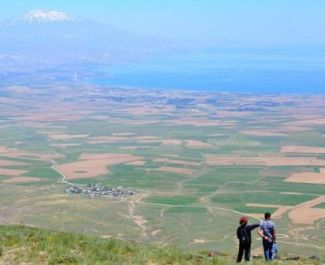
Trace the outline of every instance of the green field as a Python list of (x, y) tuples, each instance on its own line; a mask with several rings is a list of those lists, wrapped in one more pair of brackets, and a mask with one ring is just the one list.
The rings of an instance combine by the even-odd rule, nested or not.
[[(147, 94), (143, 91), (116, 90), (107, 88), (80, 87), (64, 92), (54, 86), (44, 90), (36, 87), (30, 95), (15, 99), (14, 94), (6, 94), (6, 104), (0, 103), (4, 114), (0, 118), (0, 190), (2, 215), (0, 221), (11, 224), (24, 224), (63, 231), (84, 233), (88, 235), (109, 236), (158, 245), (169, 245), (184, 249), (208, 251), (217, 251), (235, 255), (237, 244), (235, 233), (240, 216), (249, 215), (251, 222), (258, 222), (266, 210), (274, 213), (282, 253), (324, 257), (325, 236), (324, 209), (325, 182), (287, 182), (288, 178), (296, 173), (322, 173), (325, 167), (324, 108), (320, 103), (325, 96), (317, 95), (303, 97), (299, 95), (252, 95), (200, 93), (171, 91)], [(126, 187), (135, 191), (135, 195), (121, 199), (67, 194), (62, 183), (63, 175), (72, 183), (79, 184), (99, 183), (111, 187)], [(310, 209), (318, 212), (312, 216), (307, 214), (306, 219), (295, 222), (295, 209), (315, 200)], [(169, 97), (194, 99), (190, 105), (181, 106), (165, 103)], [(260, 254), (260, 243), (256, 234), (253, 234), (253, 254)], [(284, 146), (302, 147), (306, 150), (287, 152), (281, 151)], [(120, 102), (110, 99), (117, 95), (126, 101)], [(68, 110), (65, 114), (58, 112), (58, 107)], [(245, 105), (255, 107), (250, 110), (242, 110)], [(41, 93), (43, 101), (37, 100)], [(86, 155), (95, 155), (92, 160)], [(264, 106), (261, 102), (271, 102)], [(213, 154), (216, 161), (211, 160)], [(103, 159), (108, 154), (114, 154)]]

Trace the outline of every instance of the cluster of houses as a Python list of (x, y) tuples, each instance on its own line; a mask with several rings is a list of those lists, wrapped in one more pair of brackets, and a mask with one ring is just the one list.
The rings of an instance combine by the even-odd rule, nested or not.
[(117, 188), (105, 186), (101, 184), (88, 184), (84, 185), (80, 184), (67, 183), (67, 184), (64, 188), (64, 189), (67, 194), (76, 195), (83, 195), (91, 198), (100, 197), (106, 197), (119, 199), (123, 199), (127, 197), (131, 196), (135, 194), (135, 191), (122, 187), (117, 187)]

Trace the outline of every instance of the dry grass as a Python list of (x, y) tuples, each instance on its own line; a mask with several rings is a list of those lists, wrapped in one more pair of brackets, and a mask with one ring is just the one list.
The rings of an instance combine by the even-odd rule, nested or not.
[(325, 160), (320, 159), (312, 157), (297, 157), (275, 156), (270, 156), (250, 157), (228, 156), (221, 156), (208, 154), (206, 157), (206, 161), (208, 165), (216, 166), (220, 165), (225, 166), (234, 165), (255, 166), (253, 165), (264, 166), (325, 166)]
[(192, 171), (193, 170), (184, 168), (170, 167), (161, 167), (156, 170), (164, 172), (169, 172), (179, 174), (183, 174), (188, 175), (192, 173)]
[(25, 166), (30, 164), (23, 162), (19, 162), (15, 161), (7, 160), (0, 159), (0, 167), (15, 166)]
[(325, 168), (321, 168), (320, 171), (320, 173), (312, 172), (304, 172), (294, 173), (289, 176), (285, 181), (288, 182), (305, 183), (316, 184), (325, 184)]
[(19, 176), (27, 172), (27, 171), (22, 170), (10, 169), (0, 168), (0, 175), (11, 176)]
[(281, 152), (288, 153), (304, 153), (321, 154), (325, 154), (325, 147), (321, 147), (305, 146), (284, 146), (281, 148)]
[(287, 136), (287, 134), (283, 133), (269, 131), (263, 130), (249, 130), (245, 131), (241, 131), (240, 133), (245, 135), (258, 136), (272, 137), (276, 137)]
[(7, 183), (26, 183), (39, 182), (40, 180), (39, 178), (31, 177), (13, 177), (9, 179), (8, 179), (2, 182)]
[(143, 158), (127, 154), (104, 153), (102, 154), (83, 154), (79, 157), (79, 161), (58, 165), (57, 169), (69, 179), (74, 179), (91, 178), (108, 173), (109, 171), (108, 167), (114, 165), (141, 160)]
[(197, 140), (188, 140), (186, 141), (185, 142), (185, 146), (192, 148), (211, 148), (216, 147), (212, 144)]
[(325, 209), (317, 208), (312, 208), (315, 206), (321, 203), (325, 203), (325, 195), (323, 195), (313, 200), (305, 202), (295, 206), (294, 208), (289, 211), (289, 217), (293, 223), (302, 224), (313, 224), (317, 221), (322, 219), (325, 218)]
[(152, 160), (154, 161), (152, 162), (159, 163), (164, 163), (175, 164), (189, 166), (198, 166), (201, 164), (198, 162), (196, 162), (184, 160), (173, 159), (167, 158), (157, 158)]

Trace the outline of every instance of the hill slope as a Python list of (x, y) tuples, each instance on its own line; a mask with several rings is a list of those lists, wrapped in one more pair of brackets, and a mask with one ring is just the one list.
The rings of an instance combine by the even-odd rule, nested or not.
[[(8, 265), (13, 264), (86, 264), (145, 264), (149, 265), (160, 264), (185, 264), (189, 265), (196, 264), (206, 265), (208, 264), (223, 265), (234, 263), (226, 257), (212, 258), (206, 255), (197, 253), (186, 253), (174, 248), (162, 248), (114, 239), (105, 239), (77, 234), (57, 232), (42, 229), (20, 226), (0, 226), (0, 265), (4, 264)], [(260, 260), (255, 264), (261, 264)], [(295, 261), (293, 264), (299, 264)], [(307, 264), (311, 264), (310, 260)], [(316, 260), (313, 264), (317, 264)]]

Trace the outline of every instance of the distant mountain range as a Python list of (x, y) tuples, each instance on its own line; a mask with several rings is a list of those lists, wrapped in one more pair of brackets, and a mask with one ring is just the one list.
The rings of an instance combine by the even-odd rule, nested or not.
[(95, 65), (112, 65), (142, 59), (153, 54), (170, 50), (172, 46), (171, 42), (156, 39), (149, 37), (141, 36), (128, 32), (110, 27), (109, 25), (91, 21), (59, 11), (32, 10), (8, 21), (0, 23), (0, 76), (3, 80), (7, 75), (15, 75), (25, 73), (35, 73), (41, 71), (49, 71), (67, 68), (76, 68), (80, 67), (89, 69)]
[[(103, 67), (139, 61), (158, 54), (164, 54), (177, 51), (181, 53), (202, 48), (201, 44), (196, 41), (159, 39), (147, 36), (142, 36), (114, 28), (104, 23), (100, 23), (85, 19), (78, 16), (55, 10), (32, 10), (7, 21), (0, 22), (0, 77), (2, 81), (9, 80), (8, 84), (18, 80), (22, 75), (24, 82), (34, 76), (37, 80), (44, 79), (75, 79), (76, 73), (80, 76), (90, 75), (98, 77), (102, 72), (97, 70)], [(105, 71), (104, 75), (111, 75)]]

